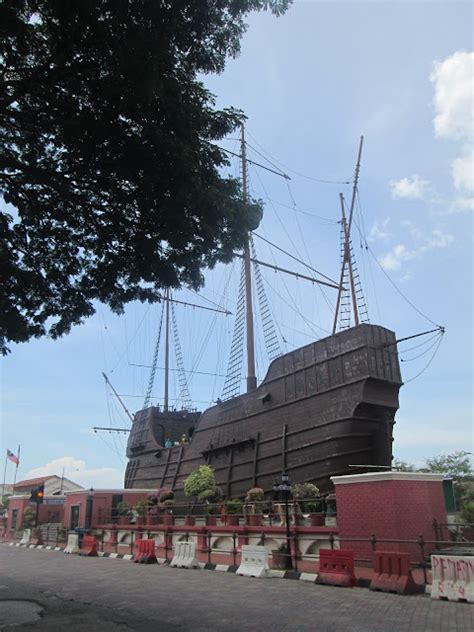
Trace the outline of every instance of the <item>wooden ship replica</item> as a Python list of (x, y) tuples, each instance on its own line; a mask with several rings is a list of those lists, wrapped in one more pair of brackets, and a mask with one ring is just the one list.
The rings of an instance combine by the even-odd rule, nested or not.
[[(256, 260), (251, 248), (251, 236), (243, 254), (242, 294), (246, 297), (241, 326), (246, 328), (247, 393), (237, 395), (231, 389), (213, 406), (201, 413), (190, 410), (174, 410), (169, 406), (168, 389), (170, 306), (173, 302), (169, 291), (164, 297), (165, 325), (165, 370), (164, 403), (161, 407), (149, 405), (149, 396), (143, 409), (130, 416), (132, 423), (127, 448), (126, 488), (172, 488), (178, 497), (182, 496), (184, 480), (200, 464), (209, 464), (214, 468), (217, 482), (227, 497), (242, 497), (250, 487), (261, 487), (267, 494), (283, 471), (289, 474), (292, 482), (313, 482), (324, 492), (332, 490), (330, 476), (362, 472), (373, 466), (391, 467), (393, 429), (401, 379), (395, 334), (383, 327), (360, 321), (357, 297), (358, 291), (350, 237), (362, 147), (361, 139), (350, 204), (347, 217), (341, 193), (343, 244), (340, 280), (335, 285), (315, 278), (310, 280), (334, 287), (338, 293), (333, 334), (273, 359), (263, 380), (258, 386), (255, 371), (251, 263), (269, 265)], [(247, 195), (246, 172), (246, 144), (242, 128), (241, 148), (243, 191)], [(337, 331), (344, 307), (347, 314), (348, 327)]]

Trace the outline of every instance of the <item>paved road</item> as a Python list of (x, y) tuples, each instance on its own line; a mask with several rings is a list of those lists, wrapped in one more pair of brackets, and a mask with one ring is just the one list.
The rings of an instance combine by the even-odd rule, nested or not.
[[(319, 586), (295, 580), (245, 578), (219, 571), (173, 569), (166, 566), (140, 565), (119, 559), (67, 556), (59, 552), (11, 547), (0, 545), (0, 600), (24, 599), (35, 601), (44, 608), (41, 620), (13, 628), (0, 626), (1, 630), (44, 632), (114, 632), (122, 631), (188, 632), (314, 632), (472, 632), (474, 628), (474, 605), (434, 601), (423, 595), (407, 597), (373, 592), (363, 588), (347, 589)], [(0, 601), (0, 621), (3, 606)]]

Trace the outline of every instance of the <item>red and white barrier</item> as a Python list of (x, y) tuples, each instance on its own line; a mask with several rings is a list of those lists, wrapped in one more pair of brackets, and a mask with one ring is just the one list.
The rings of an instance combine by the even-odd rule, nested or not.
[(474, 603), (474, 557), (462, 556), (451, 556), (431, 555), (432, 579), (431, 597), (434, 599), (445, 599), (451, 601), (465, 601), (470, 603)]

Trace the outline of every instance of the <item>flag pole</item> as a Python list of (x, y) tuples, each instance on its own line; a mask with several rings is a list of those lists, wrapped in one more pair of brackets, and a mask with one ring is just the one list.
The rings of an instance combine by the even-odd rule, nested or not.
[(18, 468), (20, 461), (20, 444), (18, 445), (17, 460), (16, 467), (15, 471), (13, 484), (12, 493), (14, 493), (14, 490), (16, 482)]
[(3, 498), (5, 494), (5, 490), (6, 474), (8, 459), (7, 454), (6, 452), (5, 460), (4, 475), (3, 479), (2, 494), (2, 498)]

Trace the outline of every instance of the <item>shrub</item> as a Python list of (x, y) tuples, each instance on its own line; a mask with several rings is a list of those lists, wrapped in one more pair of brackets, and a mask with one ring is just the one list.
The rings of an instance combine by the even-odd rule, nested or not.
[(28, 528), (32, 527), (35, 522), (36, 515), (36, 511), (30, 507), (27, 507), (24, 512), (23, 515), (23, 526), (24, 528)]
[(186, 496), (190, 497), (201, 498), (202, 493), (216, 488), (216, 484), (214, 470), (210, 465), (201, 465), (186, 478), (184, 482), (184, 491)]
[(461, 516), (466, 523), (470, 524), (474, 524), (474, 501), (470, 501), (470, 502), (465, 503), (461, 511)]
[(302, 511), (314, 513), (321, 510), (321, 502), (318, 500), (320, 496), (319, 488), (315, 485), (311, 483), (306, 482), (304, 483), (298, 483), (292, 486), (292, 496), (299, 504)]
[(130, 507), (128, 503), (124, 501), (122, 501), (118, 503), (116, 507), (116, 511), (118, 515), (125, 516), (129, 514), (130, 512)]
[(242, 510), (242, 502), (240, 499), (236, 498), (234, 499), (230, 499), (225, 501), (225, 507), (227, 515), (240, 514)]
[(247, 493), (245, 499), (246, 503), (261, 502), (264, 500), (264, 492), (262, 488), (251, 488)]
[(136, 502), (134, 508), (136, 512), (137, 512), (139, 516), (145, 516), (147, 513), (150, 506), (148, 499), (145, 497), (140, 497)]

